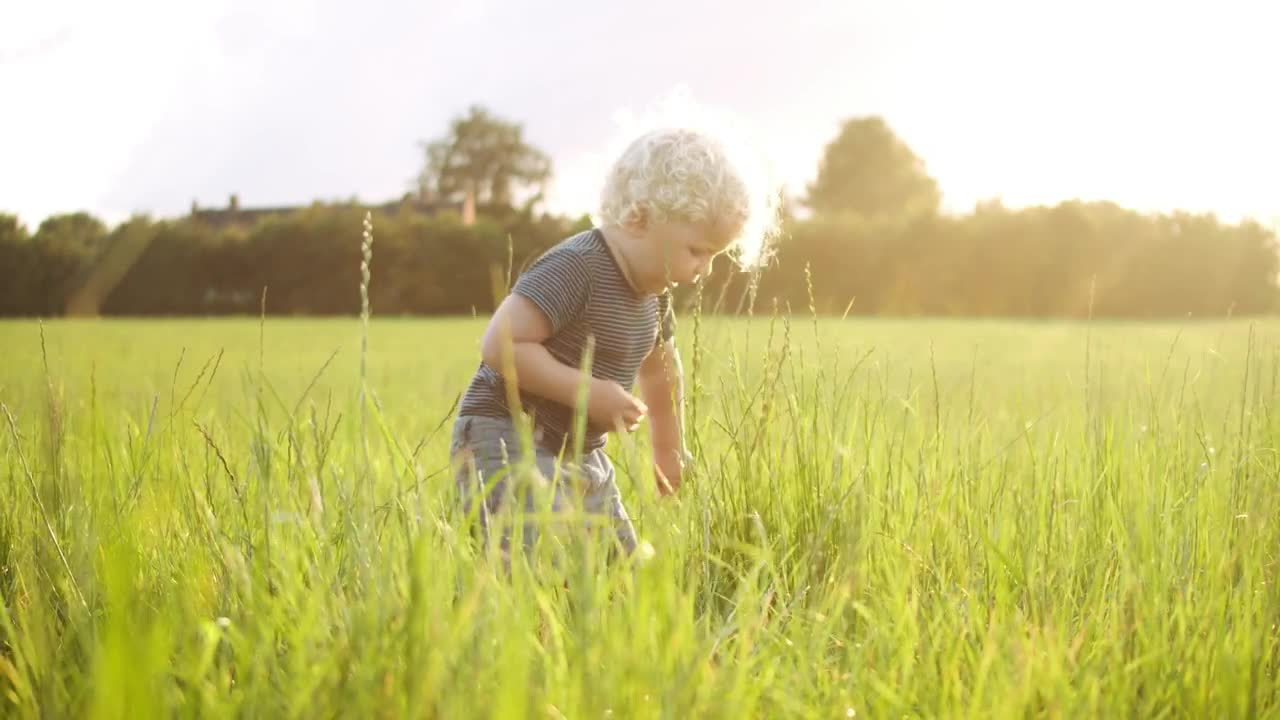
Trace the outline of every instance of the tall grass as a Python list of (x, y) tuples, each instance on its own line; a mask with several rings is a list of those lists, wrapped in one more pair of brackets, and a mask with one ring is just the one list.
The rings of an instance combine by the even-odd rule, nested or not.
[[(701, 316), (681, 327), (681, 344), (691, 356), (687, 424), (699, 460), (676, 499), (656, 497), (643, 432), (610, 442), (632, 518), (657, 551), (650, 562), (632, 565), (572, 544), (547, 566), (503, 565), (472, 542), (454, 497), (446, 456), (451, 406), (476, 363), (479, 321), (375, 321), (356, 355), (343, 349), (350, 321), (66, 321), (41, 327), (25, 322), (1, 323), (0, 560), (0, 714), (9, 717), (1024, 717), (1256, 717), (1277, 715), (1277, 499), (1277, 324), (1240, 321), (1175, 325), (831, 320), (781, 311), (733, 321)], [(361, 401), (366, 382), (380, 399)]]

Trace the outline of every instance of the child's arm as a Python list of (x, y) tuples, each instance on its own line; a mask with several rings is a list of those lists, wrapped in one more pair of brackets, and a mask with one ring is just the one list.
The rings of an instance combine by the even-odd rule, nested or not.
[[(673, 339), (669, 339), (656, 347), (643, 361), (637, 378), (641, 395), (649, 411), (654, 462), (659, 472), (659, 490), (665, 494), (678, 488), (681, 482), (686, 454), (683, 437), (683, 382), (681, 361)], [(664, 477), (670, 487), (663, 487)]]
[[(577, 406), (581, 378), (580, 370), (559, 362), (542, 344), (552, 333), (551, 321), (531, 300), (514, 293), (506, 297), (495, 312), (482, 339), (481, 352), (484, 363), (507, 376), (514, 368), (516, 383), (522, 390), (571, 407)], [(588, 387), (587, 415), (598, 426), (633, 430), (647, 411), (644, 403), (614, 382), (591, 377)]]

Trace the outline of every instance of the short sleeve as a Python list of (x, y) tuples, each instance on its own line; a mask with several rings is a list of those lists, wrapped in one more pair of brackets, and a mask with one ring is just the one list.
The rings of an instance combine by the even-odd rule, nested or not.
[(669, 292), (665, 292), (658, 296), (658, 304), (659, 326), (658, 343), (664, 343), (672, 339), (675, 333), (675, 319), (673, 305), (671, 296)]
[(551, 250), (535, 261), (517, 280), (511, 291), (533, 302), (549, 318), (553, 333), (557, 333), (580, 315), (589, 298), (591, 277), (584, 259), (569, 248), (559, 247)]

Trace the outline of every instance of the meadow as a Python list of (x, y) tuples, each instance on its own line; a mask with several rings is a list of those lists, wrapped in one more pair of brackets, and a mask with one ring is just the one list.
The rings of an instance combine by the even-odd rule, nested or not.
[(682, 317), (678, 334), (687, 377), (689, 440), (697, 461), (677, 497), (656, 495), (643, 432), (613, 438), (609, 446), (631, 516), (656, 552), (645, 562), (612, 561), (591, 546), (569, 546), (555, 567), (516, 562), (509, 574), (471, 539), (455, 501), (447, 456), (452, 406), (477, 364), (482, 319), (372, 319), (362, 381), (362, 327), (358, 319), (222, 319), (3, 321), (0, 331), (0, 717), (353, 717), (496, 718), (1275, 717), (1280, 715), (1278, 558), (1280, 321), (1056, 322), (841, 319), (758, 312), (753, 318)]

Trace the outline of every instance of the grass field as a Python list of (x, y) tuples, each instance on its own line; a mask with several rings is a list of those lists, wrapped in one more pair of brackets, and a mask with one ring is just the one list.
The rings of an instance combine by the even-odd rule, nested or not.
[(369, 336), (367, 413), (360, 404), (360, 323), (356, 320), (246, 320), (58, 321), (42, 327), (31, 321), (0, 322), (0, 637), (0, 717), (547, 717), (551, 718), (1280, 717), (1280, 592), (1276, 588), (1280, 501), (1279, 322), (1065, 323), (784, 319), (758, 316), (750, 320), (683, 320), (679, 331), (690, 388), (689, 421), (698, 464), (677, 499), (657, 497), (642, 433), (610, 441), (632, 518), (657, 553), (644, 564), (605, 563), (591, 548), (571, 548), (568, 562), (532, 573), (518, 562), (509, 577), (467, 539), (446, 468), (450, 408), (477, 363), (480, 321), (374, 319)]

